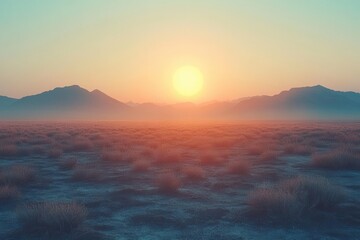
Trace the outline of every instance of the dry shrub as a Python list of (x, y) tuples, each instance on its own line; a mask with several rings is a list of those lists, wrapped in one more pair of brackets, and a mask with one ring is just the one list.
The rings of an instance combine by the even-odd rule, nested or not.
[(24, 185), (30, 183), (35, 180), (36, 176), (36, 171), (31, 167), (23, 165), (14, 165), (1, 172), (0, 177), (0, 182), (11, 185)]
[(302, 204), (305, 209), (317, 209), (326, 210), (331, 209), (339, 203), (345, 198), (345, 193), (343, 189), (333, 184), (326, 179), (321, 177), (308, 177), (299, 177), (287, 180), (281, 183), (279, 187), (284, 191), (288, 192), (296, 197)]
[(173, 174), (169, 173), (159, 176), (156, 182), (158, 188), (160, 192), (171, 194), (172, 193), (176, 193), (180, 187), (181, 186), (181, 182), (179, 178)]
[(248, 200), (249, 208), (251, 214), (256, 217), (278, 218), (281, 220), (292, 219), (296, 219), (300, 217), (302, 210), (300, 203), (297, 201), (296, 197), (289, 193), (284, 191), (280, 191), (275, 189), (258, 189), (251, 193), (250, 194)]
[(38, 233), (67, 233), (72, 231), (79, 227), (83, 223), (86, 218), (87, 214), (87, 209), (83, 205), (72, 202), (42, 202), (38, 203), (27, 204), (17, 209), (17, 216), (20, 223), (23, 227), (25, 231), (33, 232)]
[(227, 168), (227, 172), (231, 174), (242, 175), (247, 175), (250, 173), (250, 169), (251, 167), (250, 163), (246, 161), (238, 160), (239, 161), (235, 161), (228, 164)]
[(0, 146), (0, 156), (7, 157), (16, 156), (18, 152), (17, 146), (13, 144), (8, 144)]
[(303, 145), (300, 143), (293, 143), (291, 144), (286, 144), (284, 147), (284, 152), (285, 154), (296, 155), (309, 155), (313, 152), (312, 147)]
[(182, 169), (183, 174), (185, 175), (188, 180), (192, 181), (196, 181), (201, 180), (205, 178), (205, 174), (204, 170), (200, 167), (196, 166), (187, 166)]
[(63, 150), (59, 148), (52, 148), (54, 149), (50, 149), (48, 152), (48, 157), (51, 158), (60, 158), (62, 156), (63, 152)]
[(276, 220), (285, 221), (296, 221), (315, 210), (331, 210), (344, 200), (346, 195), (342, 188), (334, 185), (324, 178), (318, 177), (297, 177), (292, 179), (286, 180), (271, 188), (259, 189), (250, 193), (248, 200), (249, 212), (253, 216), (262, 218), (264, 217)]
[(15, 200), (20, 197), (20, 193), (16, 186), (3, 185), (5, 186), (0, 186), (0, 202), (6, 202), (10, 201)]
[(252, 146), (250, 146), (247, 150), (248, 154), (254, 156), (256, 156), (260, 155), (265, 151), (264, 147), (256, 145)]
[(333, 170), (341, 170), (345, 169), (352, 170), (360, 170), (360, 154), (353, 151), (341, 149), (337, 149), (332, 151), (320, 154), (314, 154), (312, 157), (311, 161), (311, 165), (318, 168), (321, 168)]
[(125, 160), (124, 155), (122, 152), (116, 151), (112, 151), (110, 152), (106, 152), (102, 154), (102, 160), (106, 162), (112, 162), (114, 163), (119, 162), (123, 162)]
[(170, 164), (177, 163), (181, 161), (181, 155), (179, 151), (178, 150), (170, 149), (158, 149), (158, 150), (155, 155), (155, 161), (160, 164)]
[(77, 164), (77, 159), (75, 158), (69, 158), (64, 160), (59, 163), (59, 169), (62, 170), (71, 170), (75, 168)]
[(228, 149), (234, 146), (234, 140), (230, 139), (221, 139), (219, 140), (215, 140), (212, 144), (212, 146), (218, 149)]
[(85, 138), (78, 138), (80, 139), (75, 139), (72, 143), (72, 144), (69, 149), (71, 151), (76, 151), (74, 152), (83, 151), (88, 151), (92, 149), (93, 147), (93, 145), (91, 141)]
[(74, 170), (73, 174), (71, 178), (73, 181), (80, 182), (88, 182), (92, 183), (94, 182), (98, 182), (102, 181), (102, 176), (95, 167), (88, 166), (86, 165), (80, 166), (78, 165)]
[(150, 158), (154, 157), (154, 153), (155, 154), (153, 149), (148, 148), (144, 148), (141, 152), (140, 154), (145, 157)]
[(137, 160), (133, 162), (133, 171), (138, 172), (145, 172), (149, 169), (151, 165), (149, 161), (143, 160)]
[(213, 166), (222, 164), (222, 160), (220, 158), (216, 153), (212, 152), (208, 152), (204, 153), (201, 153), (200, 158), (200, 163), (203, 165), (211, 165)]
[(274, 162), (274, 161), (278, 160), (279, 156), (279, 153), (272, 151), (268, 151), (270, 152), (265, 152), (260, 155), (260, 161), (263, 162)]
[(31, 153), (36, 155), (38, 154), (42, 154), (46, 153), (46, 149), (45, 146), (42, 146), (36, 145), (31, 148)]

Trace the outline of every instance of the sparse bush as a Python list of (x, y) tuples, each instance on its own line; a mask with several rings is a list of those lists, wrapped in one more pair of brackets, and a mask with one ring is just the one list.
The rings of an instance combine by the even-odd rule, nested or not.
[(123, 154), (120, 152), (112, 151), (114, 152), (107, 152), (103, 153), (102, 158), (103, 161), (110, 162), (122, 162), (124, 158), (123, 159)]
[(20, 196), (20, 193), (16, 186), (3, 185), (5, 186), (0, 186), (0, 203), (3, 202), (5, 202), (15, 200)]
[(279, 156), (279, 154), (278, 153), (273, 151), (268, 151), (270, 152), (265, 152), (260, 155), (260, 161), (263, 162), (270, 162), (270, 163), (275, 161), (278, 160)]
[(284, 149), (284, 153), (286, 154), (297, 155), (310, 155), (312, 152), (312, 148), (310, 146), (306, 146), (299, 143), (292, 143), (294, 144), (289, 144), (285, 145)]
[(46, 150), (45, 146), (36, 145), (32, 147), (31, 150), (32, 154), (43, 154), (47, 151)]
[(74, 171), (72, 176), (72, 180), (74, 181), (81, 182), (98, 182), (102, 180), (102, 177), (100, 173), (95, 169), (91, 168), (87, 166), (77, 166)]
[(168, 173), (168, 174), (161, 175), (157, 180), (157, 184), (159, 191), (166, 193), (176, 193), (180, 187), (181, 185), (181, 183), (178, 177), (177, 177), (173, 174)]
[(281, 220), (291, 219), (295, 219), (300, 217), (302, 211), (302, 207), (295, 197), (291, 194), (287, 192), (274, 189), (258, 189), (251, 193), (249, 197), (248, 202), (250, 209), (251, 214), (256, 217), (278, 218)]
[(80, 139), (76, 139), (71, 143), (73, 144), (69, 147), (69, 151), (73, 151), (77, 152), (82, 151), (88, 151), (92, 149), (93, 147), (93, 145), (91, 141), (87, 139), (83, 138), (78, 138)]
[(149, 161), (143, 160), (136, 160), (138, 161), (134, 161), (133, 166), (133, 171), (138, 172), (143, 172), (147, 171), (150, 167), (151, 166)]
[(149, 148), (145, 148), (141, 151), (141, 155), (145, 157), (150, 158), (154, 157), (154, 150), (153, 150)]
[(17, 146), (12, 144), (6, 144), (8, 145), (4, 145), (0, 146), (0, 156), (7, 157), (16, 156), (18, 151), (17, 148)]
[(287, 180), (281, 183), (279, 186), (284, 191), (288, 192), (296, 197), (302, 204), (305, 209), (320, 209), (324, 210), (331, 209), (339, 203), (345, 198), (345, 193), (342, 188), (332, 184), (327, 179), (320, 177), (312, 177), (308, 176), (306, 177), (299, 177)]
[(320, 154), (316, 154), (312, 156), (311, 165), (315, 167), (334, 170), (348, 169), (349, 170), (360, 170), (360, 154), (350, 151), (345, 151), (341, 149), (337, 149), (332, 151)]
[(23, 227), (25, 231), (33, 232), (38, 233), (51, 233), (55, 234), (68, 233), (74, 230), (80, 226), (86, 218), (87, 214), (87, 209), (83, 205), (72, 202), (69, 203), (65, 202), (41, 202), (37, 203), (27, 204), (17, 209), (17, 216), (20, 223)]
[(209, 152), (207, 153), (202, 153), (200, 156), (200, 163), (203, 165), (218, 165), (222, 163), (221, 159), (219, 157), (216, 153)]
[(241, 175), (245, 175), (249, 174), (250, 170), (250, 163), (246, 161), (238, 160), (239, 161), (232, 162), (228, 164), (227, 169), (228, 173), (233, 174)]
[(195, 181), (201, 180), (205, 178), (205, 174), (204, 170), (200, 167), (196, 166), (187, 166), (189, 167), (184, 167), (182, 171), (188, 180)]
[(254, 217), (264, 217), (276, 220), (285, 221), (295, 221), (300, 220), (300, 217), (310, 213), (312, 210), (329, 210), (333, 208), (343, 201), (345, 197), (344, 190), (340, 187), (334, 185), (324, 178), (318, 177), (297, 177), (292, 179), (286, 180), (271, 188), (259, 189), (254, 191), (250, 194), (248, 199), (249, 211)]
[(175, 150), (165, 149), (158, 149), (158, 150), (155, 155), (155, 161), (160, 164), (171, 164), (179, 162), (181, 160), (181, 156), (179, 151)]
[(77, 159), (75, 158), (69, 158), (64, 160), (59, 163), (59, 168), (62, 170), (71, 170), (75, 168), (77, 164)]
[(263, 147), (259, 146), (255, 145), (257, 146), (252, 146), (247, 149), (248, 154), (251, 155), (256, 156), (260, 155), (265, 151)]
[(62, 149), (58, 148), (55, 148), (48, 151), (48, 157), (51, 158), (59, 158), (61, 157), (63, 153)]
[(0, 181), (6, 184), (13, 185), (22, 185), (27, 184), (35, 180), (36, 176), (36, 171), (31, 167), (23, 165), (14, 165), (9, 168), (4, 170), (1, 174)]

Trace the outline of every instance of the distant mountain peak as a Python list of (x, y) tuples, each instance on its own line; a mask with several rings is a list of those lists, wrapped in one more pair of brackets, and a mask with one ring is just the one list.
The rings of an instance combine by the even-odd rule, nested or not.
[(92, 93), (99, 94), (105, 94), (103, 92), (98, 89), (96, 89), (92, 91)]
[(315, 90), (327, 90), (332, 91), (332, 90), (328, 88), (321, 85), (314, 85), (314, 86), (298, 87), (292, 88), (289, 90), (283, 92), (296, 91), (300, 91)]
[(76, 85), (69, 85), (71, 86), (57, 87), (52, 90), (57, 91), (67, 91), (71, 90), (76, 91), (83, 91), (90, 92), (84, 88), (80, 87), (82, 86)]

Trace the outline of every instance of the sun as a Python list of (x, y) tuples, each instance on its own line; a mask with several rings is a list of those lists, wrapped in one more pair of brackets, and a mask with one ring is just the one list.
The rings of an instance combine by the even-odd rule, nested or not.
[(193, 96), (197, 94), (202, 90), (203, 84), (203, 76), (200, 70), (197, 68), (193, 66), (183, 66), (176, 70), (174, 74), (173, 79), (173, 85), (176, 91), (181, 95), (186, 96), (184, 97), (189, 97)]

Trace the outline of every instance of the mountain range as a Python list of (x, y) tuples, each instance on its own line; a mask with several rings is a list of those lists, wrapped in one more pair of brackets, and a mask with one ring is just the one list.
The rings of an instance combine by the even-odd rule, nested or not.
[(151, 119), (157, 120), (166, 119), (237, 119), (298, 120), (315, 119), (322, 120), (326, 119), (333, 120), (355, 120), (360, 119), (360, 93), (335, 91), (319, 85), (308, 87), (293, 88), (272, 96), (257, 96), (238, 99), (233, 101), (221, 102), (212, 102), (201, 104), (195, 104), (189, 102), (165, 105), (159, 105), (152, 103), (123, 103), (98, 90), (90, 91), (75, 85), (55, 89), (38, 94), (17, 99), (4, 96), (0, 96), (0, 119), (7, 120), (127, 120), (136, 119), (140, 120)]

